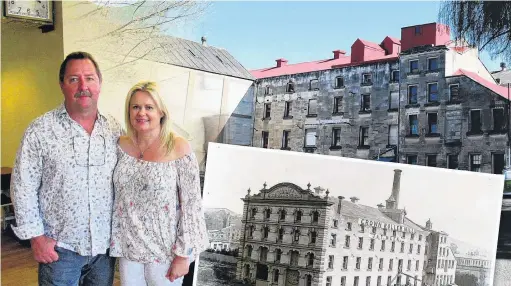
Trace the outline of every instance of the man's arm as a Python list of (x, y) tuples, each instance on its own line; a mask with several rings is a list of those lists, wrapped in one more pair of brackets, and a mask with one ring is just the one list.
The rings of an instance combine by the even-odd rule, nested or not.
[(16, 218), (16, 227), (12, 227), (15, 234), (21, 239), (31, 239), (32, 248), (35, 260), (42, 263), (49, 263), (58, 260), (58, 255), (55, 250), (56, 241), (48, 237), (44, 236), (44, 226), (40, 215), (38, 193), (41, 185), (42, 171), (42, 162), (41, 145), (35, 133), (29, 129), (25, 133), (17, 153), (16, 159), (12, 174), (10, 190)]
[(39, 236), (44, 234), (44, 229), (42, 219), (40, 215), (38, 195), (39, 189), (41, 185), (42, 169), (42, 156), (40, 143), (35, 133), (29, 129), (25, 133), (17, 152), (14, 166), (12, 174), (10, 190), (11, 194), (11, 198), (14, 208), (16, 220), (16, 227), (12, 227), (16, 235), (21, 239), (29, 239), (33, 237)]

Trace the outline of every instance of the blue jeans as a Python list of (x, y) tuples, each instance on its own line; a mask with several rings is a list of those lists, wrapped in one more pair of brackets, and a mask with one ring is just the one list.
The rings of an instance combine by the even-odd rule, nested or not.
[(82, 256), (72, 251), (57, 246), (55, 249), (59, 256), (58, 261), (46, 264), (39, 263), (39, 273), (38, 277), (40, 286), (74, 286), (78, 285), (89, 286), (111, 286), (113, 283), (115, 267), (115, 258), (109, 256), (109, 253), (95, 256)]

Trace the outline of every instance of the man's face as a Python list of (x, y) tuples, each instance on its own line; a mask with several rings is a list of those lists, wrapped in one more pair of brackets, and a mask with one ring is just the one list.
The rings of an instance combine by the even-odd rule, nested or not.
[(67, 64), (63, 82), (60, 83), (61, 89), (64, 95), (66, 104), (70, 112), (80, 112), (91, 111), (97, 109), (97, 102), (99, 97), (101, 86), (100, 80), (93, 63), (88, 59), (77, 59), (73, 60), (70, 60)]

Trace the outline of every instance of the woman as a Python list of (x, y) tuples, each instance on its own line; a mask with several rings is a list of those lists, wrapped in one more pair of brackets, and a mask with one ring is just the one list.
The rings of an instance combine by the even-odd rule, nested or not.
[(169, 113), (159, 93), (156, 83), (147, 81), (136, 84), (129, 92), (126, 99), (125, 116), (127, 135), (119, 138), (119, 158), (113, 177), (115, 192), (112, 232), (111, 256), (121, 257), (119, 262), (122, 285), (136, 286), (141, 285), (182, 285), (183, 276), (188, 273), (189, 263), (201, 252), (207, 248), (208, 241), (201, 196), (198, 162), (187, 141), (175, 135), (170, 129)]

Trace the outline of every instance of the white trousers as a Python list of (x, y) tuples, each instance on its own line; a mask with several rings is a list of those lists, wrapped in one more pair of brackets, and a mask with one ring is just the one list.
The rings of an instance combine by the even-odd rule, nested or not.
[(144, 264), (131, 261), (125, 258), (120, 258), (119, 264), (120, 278), (121, 286), (181, 286), (183, 281), (183, 276), (171, 282), (165, 277), (170, 267), (170, 263), (163, 264), (153, 263)]

